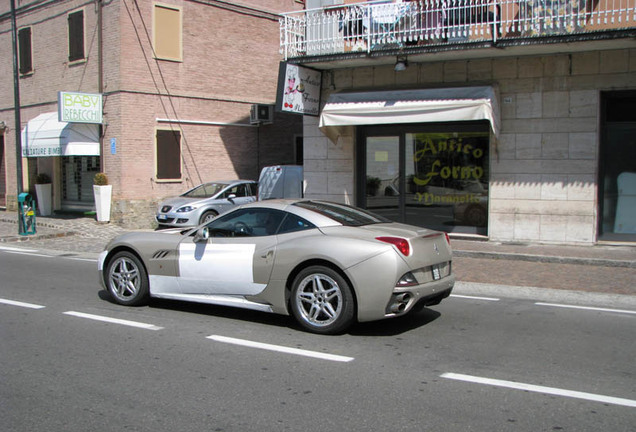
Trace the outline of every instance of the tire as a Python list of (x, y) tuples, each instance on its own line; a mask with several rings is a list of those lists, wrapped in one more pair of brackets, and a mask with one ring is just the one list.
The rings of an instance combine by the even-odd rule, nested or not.
[(105, 280), (108, 291), (116, 303), (129, 306), (135, 306), (147, 303), (149, 296), (149, 285), (147, 273), (145, 268), (141, 261), (133, 253), (126, 251), (122, 251), (115, 254), (108, 264), (106, 271)]
[(322, 266), (311, 266), (301, 271), (294, 280), (291, 293), (291, 310), (294, 317), (303, 328), (311, 332), (321, 334), (335, 334), (340, 333), (347, 329), (354, 321), (355, 303), (350, 286), (340, 274), (330, 268)]
[(210, 210), (203, 213), (199, 220), (199, 225), (209, 222), (209, 221), (219, 215), (218, 214), (218, 213), (212, 210)]

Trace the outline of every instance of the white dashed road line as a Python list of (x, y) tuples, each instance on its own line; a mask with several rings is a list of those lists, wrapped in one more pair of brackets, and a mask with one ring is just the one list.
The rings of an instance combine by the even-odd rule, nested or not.
[(82, 318), (89, 319), (104, 322), (122, 325), (138, 328), (150, 330), (160, 330), (164, 327), (159, 327), (154, 325), (132, 321), (101, 316), (72, 311), (68, 311), (63, 314)]
[(530, 384), (467, 375), (452, 373), (445, 373), (440, 376), (444, 378), (473, 383), (513, 389), (546, 394), (587, 400), (597, 402), (630, 407), (636, 407), (636, 400), (627, 399), (588, 393), (568, 390), (550, 387), (539, 386)]
[(212, 335), (207, 337), (207, 338), (215, 341), (248, 347), (296, 355), (315, 358), (332, 361), (341, 362), (350, 362), (354, 360), (354, 358), (318, 352), (299, 349), (251, 341), (215, 335)]
[(0, 303), (8, 305), (17, 306), (26, 308), (37, 309), (41, 309), (46, 307), (44, 306), (35, 304), (27, 303), (0, 298)]
[(630, 310), (613, 309), (583, 306), (570, 305), (547, 303), (538, 302), (534, 305), (544, 306), (564, 308), (569, 308), (574, 309), (595, 311), (606, 312), (620, 313), (629, 314), (636, 314), (636, 311)]
[(499, 298), (483, 297), (475, 296), (463, 295), (455, 294), (451, 294), (450, 297), (478, 300), (491, 301), (495, 302), (500, 300)]

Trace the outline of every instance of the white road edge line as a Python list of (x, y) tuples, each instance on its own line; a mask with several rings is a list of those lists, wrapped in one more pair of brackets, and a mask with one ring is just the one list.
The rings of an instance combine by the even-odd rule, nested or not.
[(488, 301), (500, 301), (500, 299), (498, 298), (484, 297), (476, 296), (472, 296), (455, 294), (451, 294), (450, 297), (460, 298), (467, 299), (483, 300)]
[(636, 311), (604, 308), (593, 307), (570, 305), (558, 304), (537, 302), (536, 301), (535, 305), (544, 306), (566, 308), (595, 311), (608, 312), (622, 313), (629, 314), (636, 314)]
[(53, 256), (40, 253), (37, 252), (39, 251), (28, 251), (20, 250), (22, 251), (14, 250), (4, 250), (8, 253), (20, 255), (36, 256), (40, 257), (53, 258)]
[(9, 247), (4, 246), (0, 246), (0, 251), (5, 251), (12, 252), (10, 251), (27, 252), (37, 252), (37, 250), (26, 249)]
[(303, 356), (338, 362), (349, 362), (355, 359), (353, 357), (349, 357), (311, 351), (263, 343), (239, 339), (216, 335), (207, 336), (207, 339), (216, 340), (214, 341), (254, 348), (290, 354)]
[(150, 324), (142, 323), (138, 322), (95, 315), (72, 311), (68, 311), (63, 314), (67, 315), (99, 321), (104, 322), (117, 324), (150, 330), (160, 330), (164, 327), (160, 327)]
[(514, 389), (526, 391), (567, 397), (587, 400), (591, 401), (631, 407), (636, 407), (636, 400), (627, 399), (582, 392), (568, 390), (556, 388), (540, 386), (522, 383), (481, 377), (452, 373), (445, 373), (440, 376), (444, 378), (474, 383)]
[(1, 299), (0, 297), (0, 303), (15, 306), (34, 309), (40, 309), (45, 308), (45, 306), (34, 304), (15, 301), (10, 300), (6, 299)]

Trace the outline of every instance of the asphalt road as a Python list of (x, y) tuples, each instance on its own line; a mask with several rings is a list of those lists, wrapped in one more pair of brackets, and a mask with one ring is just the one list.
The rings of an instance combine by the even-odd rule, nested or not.
[(532, 293), (521, 298), (508, 292), (498, 297), (495, 287), (487, 295), (461, 290), (440, 305), (405, 318), (356, 325), (349, 333), (331, 338), (301, 332), (290, 318), (249, 311), (155, 300), (147, 307), (127, 308), (112, 304), (96, 282), (95, 261), (0, 250), (0, 417), (1, 431), (382, 431), (636, 431), (636, 309), (617, 304), (598, 304), (597, 297), (578, 297), (577, 304), (601, 309), (570, 308), (562, 292), (551, 294), (550, 303), (532, 298)]

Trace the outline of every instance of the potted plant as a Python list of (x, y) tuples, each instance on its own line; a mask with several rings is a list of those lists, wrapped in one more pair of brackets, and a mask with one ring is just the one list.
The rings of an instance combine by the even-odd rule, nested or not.
[(376, 177), (368, 176), (367, 175), (366, 184), (366, 192), (368, 196), (373, 196), (377, 195), (381, 183), (381, 179)]
[(39, 173), (35, 179), (35, 184), (37, 204), (38, 209), (41, 216), (50, 216), (52, 212), (52, 188), (51, 179), (48, 174), (43, 173)]
[(94, 175), (93, 187), (95, 200), (97, 222), (109, 222), (110, 220), (112, 185), (109, 186), (107, 174), (101, 172)]

